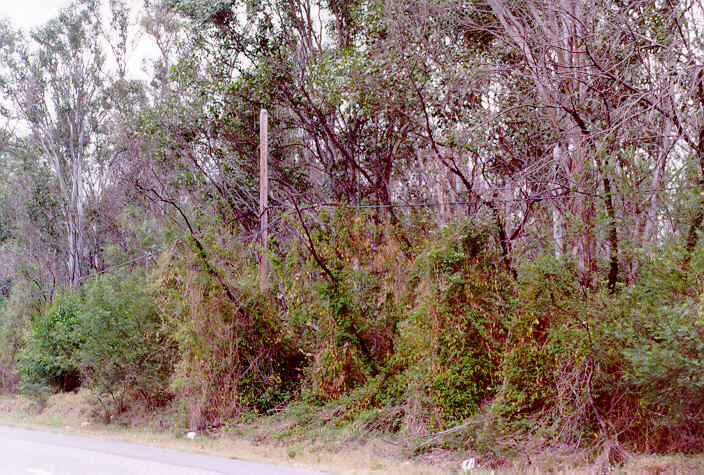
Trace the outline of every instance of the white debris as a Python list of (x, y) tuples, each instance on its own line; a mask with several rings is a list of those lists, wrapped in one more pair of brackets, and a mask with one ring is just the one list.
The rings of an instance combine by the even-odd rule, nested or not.
[(196, 432), (191, 432), (193, 431), (189, 432), (188, 431), (187, 435), (186, 435), (188, 439), (193, 440), (194, 440), (196, 436)]
[(475, 458), (469, 458), (471, 459), (464, 460), (462, 463), (462, 470), (465, 474), (473, 470), (478, 467), (478, 465)]
[(84, 428), (90, 425), (91, 425), (91, 423), (87, 421), (85, 421), (81, 423), (81, 427)]

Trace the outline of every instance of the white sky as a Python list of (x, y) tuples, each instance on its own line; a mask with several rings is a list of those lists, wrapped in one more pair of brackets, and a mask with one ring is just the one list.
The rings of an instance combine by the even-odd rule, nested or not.
[(5, 18), (9, 20), (13, 27), (28, 30), (41, 25), (56, 15), (61, 8), (69, 5), (69, 0), (0, 0), (0, 18)]
[[(26, 32), (42, 25), (57, 15), (61, 9), (67, 7), (72, 0), (0, 0), (0, 18), (8, 20), (13, 28), (22, 30)], [(149, 38), (144, 35), (139, 35), (129, 40), (131, 44), (127, 62), (127, 77), (135, 79), (149, 79), (148, 75), (142, 70), (144, 58), (156, 57), (157, 53), (156, 44)], [(132, 11), (130, 15), (134, 15), (141, 10), (144, 4), (143, 0), (126, 0)], [(107, 2), (102, 0), (102, 8), (107, 9)], [(108, 65), (111, 59), (108, 54)], [(137, 31), (133, 29), (133, 35)]]

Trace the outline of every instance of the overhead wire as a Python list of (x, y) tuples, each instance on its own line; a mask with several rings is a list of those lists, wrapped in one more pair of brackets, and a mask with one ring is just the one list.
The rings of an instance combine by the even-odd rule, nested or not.
[[(183, 238), (181, 236), (169, 244), (160, 247), (154, 250), (136, 257), (130, 260), (81, 276), (78, 280), (79, 283), (122, 268), (144, 259), (151, 257), (167, 250), (180, 240)], [(67, 283), (58, 283), (48, 287), (46, 287), (36, 291), (29, 295), (29, 298), (34, 298), (42, 295), (48, 292), (53, 292), (56, 288), (64, 286)], [(229, 225), (236, 221), (243, 219), (251, 215), (257, 215), (254, 211), (250, 210), (232, 218), (224, 223), (225, 226)], [(191, 237), (203, 237), (206, 232), (201, 232)]]
[[(571, 199), (583, 197), (598, 199), (607, 197), (609, 193), (592, 193), (573, 191), (568, 194), (541, 195), (515, 198), (499, 198), (453, 201), (444, 202), (440, 201), (430, 202), (404, 203), (374, 204), (351, 204), (343, 202), (328, 202), (308, 204), (302, 206), (301, 210), (314, 209), (320, 207), (336, 207), (343, 206), (350, 209), (368, 209), (433, 207), (448, 206), (461, 206), (500, 203), (536, 202), (541, 201)], [(691, 185), (693, 186), (663, 187), (646, 190), (636, 190), (629, 193), (633, 194), (644, 194), (668, 191), (673, 191), (699, 189), (702, 187)], [(271, 205), (266, 209), (292, 209), (293, 205)], [(622, 194), (617, 192), (615, 193), (610, 193), (612, 196)]]
[[(301, 211), (306, 211), (322, 207), (344, 207), (350, 209), (378, 209), (401, 208), (417, 208), (451, 206), (465, 206), (486, 204), (507, 203), (534, 202), (580, 198), (591, 198), (596, 199), (605, 198), (609, 194), (601, 193), (573, 192), (566, 194), (559, 194), (541, 195), (517, 198), (498, 198), (442, 202), (442, 201), (429, 202), (374, 204), (352, 204), (341, 202), (328, 202), (298, 205)], [(82, 282), (119, 269), (156, 255), (167, 250), (183, 237), (179, 237), (173, 242), (127, 261), (80, 277), (77, 281)], [(261, 219), (263, 212), (271, 210), (282, 209), (288, 210), (293, 209), (293, 205), (283, 204), (279, 205), (269, 205), (260, 213), (250, 210), (232, 218), (222, 224), (226, 226), (249, 216), (254, 215)], [(649, 194), (661, 192), (701, 189), (701, 186), (690, 186), (662, 187), (645, 190), (636, 190), (629, 193), (633, 194)], [(33, 298), (53, 291), (65, 283), (60, 283), (34, 292), (28, 297)], [(268, 228), (281, 221), (282, 217), (269, 223)], [(251, 235), (254, 240), (260, 235), (260, 231)], [(202, 237), (206, 232), (201, 232), (192, 237)], [(621, 194), (617, 192), (610, 195), (616, 195)]]

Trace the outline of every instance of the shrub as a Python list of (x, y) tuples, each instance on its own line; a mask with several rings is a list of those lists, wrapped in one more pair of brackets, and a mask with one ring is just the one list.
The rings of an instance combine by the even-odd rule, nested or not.
[[(393, 351), (393, 341), (398, 320), (397, 296), (404, 291), (405, 268), (408, 262), (395, 229), (387, 223), (380, 224), (372, 212), (338, 208), (331, 211), (321, 211), (314, 222), (308, 224), (312, 242), (296, 240), (274, 272), (281, 277), (277, 283), (285, 300), (285, 318), (291, 330), (298, 335), (300, 348), (311, 358), (305, 380), (316, 398), (331, 401), (346, 395), (364, 384), (384, 367)], [(325, 272), (312, 256), (311, 245), (332, 275)]]
[(277, 313), (277, 302), (260, 293), (256, 272), (244, 265), (235, 269), (231, 268), (238, 260), (235, 253), (210, 241), (207, 247), (208, 253), (201, 249), (183, 246), (179, 255), (173, 255), (163, 270), (161, 285), (161, 298), (168, 317), (168, 330), (178, 344), (179, 354), (173, 386), (187, 423), (191, 428), (221, 423), (234, 416), (249, 410), (265, 411), (286, 401), (298, 386), (303, 358), (290, 334), (285, 330)]
[(171, 396), (168, 386), (172, 372), (175, 355), (174, 344), (163, 331), (160, 309), (150, 294), (150, 285), (145, 271), (139, 270), (132, 272), (113, 272), (90, 281), (83, 286), (84, 301), (80, 315), (80, 327), (82, 339), (78, 355), (86, 385), (94, 391), (107, 417), (113, 413), (121, 413), (127, 409), (130, 402), (142, 403), (147, 409), (163, 405)]
[(500, 254), (486, 228), (471, 221), (455, 223), (443, 230), (421, 250), (408, 271), (412, 278), (400, 306), (404, 311), (398, 324), (398, 334), (394, 341), (395, 351), (389, 366), (389, 379), (382, 390), (398, 401), (413, 399), (423, 402), (420, 407), (426, 414), (417, 414), (411, 417), (431, 419), (437, 417), (436, 408), (440, 410), (441, 426), (473, 416), (483, 401), (495, 393), (501, 381), (501, 368), (502, 352), (512, 311), (512, 287), (511, 280), (502, 263)]
[(46, 392), (71, 391), (81, 384), (80, 370), (77, 354), (83, 341), (79, 315), (82, 309), (80, 297), (74, 291), (57, 296), (48, 308), (35, 316), (24, 335), (23, 347), (18, 356), (18, 367), (21, 383), (20, 390), (31, 395), (39, 395)]
[(16, 284), (11, 287), (9, 298), (6, 299), (0, 295), (0, 392), (11, 393), (17, 389), (19, 384), (19, 377), (17, 365), (17, 360), (22, 344), (22, 336), (28, 322), (26, 315), (33, 313), (37, 313), (35, 309), (39, 306), (38, 301), (39, 296), (31, 292), (27, 285)]
[(698, 293), (677, 268), (677, 264), (661, 258), (642, 263), (641, 272), (636, 281), (616, 295), (609, 295), (601, 289), (583, 287), (571, 263), (542, 258), (520, 268), (515, 317), (511, 322), (502, 369), (504, 376), (503, 385), (492, 408), (505, 425), (497, 430), (531, 427), (535, 432), (538, 419), (552, 443), (567, 443), (592, 447), (604, 447), (609, 458), (621, 452), (620, 445), (639, 451), (695, 451), (704, 446), (703, 406), (704, 328), (701, 302), (686, 295)]

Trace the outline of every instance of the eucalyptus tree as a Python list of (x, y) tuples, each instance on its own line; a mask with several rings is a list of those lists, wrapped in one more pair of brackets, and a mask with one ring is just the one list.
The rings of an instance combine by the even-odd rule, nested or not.
[(305, 0), (250, 2), (223, 1), (214, 3), (181, 0), (172, 3), (192, 21), (194, 38), (205, 67), (201, 70), (211, 79), (197, 84), (209, 87), (215, 100), (209, 110), (225, 140), (232, 148), (242, 169), (251, 169), (249, 158), (256, 153), (255, 112), (262, 106), (271, 108), (275, 142), (270, 146), (275, 182), (273, 197), (276, 202), (289, 201), (289, 195), (305, 194), (309, 200), (334, 200), (355, 203), (365, 202), (386, 205), (402, 187), (393, 186), (406, 162), (398, 156), (410, 159), (416, 156), (411, 145), (412, 127), (401, 109), (405, 94), (402, 83), (394, 84), (382, 62), (365, 49), (367, 2), (316, 2)]
[(126, 122), (118, 120), (133, 112), (136, 104), (145, 100), (142, 82), (128, 78), (127, 58), (134, 31), (133, 18), (124, 1), (114, 0), (107, 2), (109, 14), (99, 0), (79, 0), (59, 12), (55, 18), (27, 34), (4, 27), (2, 56), (3, 88), (6, 98), (4, 116), (15, 123), (14, 134), (35, 147), (35, 161), (50, 164), (58, 189), (63, 211), (60, 221), (64, 227), (65, 268), (62, 279), (74, 286), (80, 282), (91, 266), (99, 271), (103, 264), (100, 256), (108, 242), (101, 235), (121, 211), (112, 209), (112, 216), (104, 216), (103, 193), (118, 181), (110, 165), (124, 148), (120, 143), (119, 132)]
[[(66, 259), (68, 253), (66, 247), (62, 242), (63, 233), (61, 224), (62, 206), (58, 186), (49, 162), (36, 162), (33, 155), (36, 151), (32, 144), (19, 141), (11, 152), (4, 157), (2, 170), (4, 185), (3, 207), (8, 216), (5, 245), (3, 250), (11, 256), (5, 269), (14, 283), (24, 281), (29, 282), (32, 292), (41, 292), (46, 284), (52, 286), (62, 280), (63, 276), (62, 262)], [(50, 298), (52, 292), (48, 291), (42, 298)]]
[[(467, 213), (486, 211), (496, 224), (497, 238), (507, 259), (519, 237), (530, 233), (541, 249), (522, 246), (527, 253), (546, 252), (576, 260), (584, 285), (591, 287), (602, 273), (611, 291), (638, 268), (635, 248), (648, 243), (659, 245), (665, 236), (681, 236), (688, 253), (696, 245), (704, 214), (665, 204), (676, 197), (660, 188), (701, 183), (701, 129), (701, 49), (696, 18), (701, 8), (693, 2), (666, 8), (646, 1), (620, 4), (602, 0), (551, 1), (379, 0), (347, 2), (292, 0), (258, 2), (177, 0), (169, 2), (190, 20), (195, 46), (189, 83), (195, 109), (204, 111), (195, 128), (183, 123), (191, 144), (200, 143), (193, 157), (204, 157), (216, 148), (225, 169), (245, 171), (242, 181), (232, 176), (210, 181), (219, 196), (228, 196), (228, 186), (254, 180), (253, 157), (256, 153), (256, 110), (262, 106), (272, 108), (278, 140), (272, 147), (276, 180), (275, 201), (288, 202), (292, 188), (311, 199), (387, 205), (394, 199), (429, 197), (428, 186), (439, 181), (447, 193), (468, 202)], [(237, 208), (252, 206), (251, 185), (240, 186)], [(672, 215), (691, 215), (689, 227)], [(303, 180), (296, 183), (294, 169)]]
[[(535, 130), (541, 132), (526, 141), (527, 123), (504, 121), (511, 146), (503, 151), (542, 150), (530, 168), (544, 170), (542, 180), (552, 196), (554, 238), (558, 252), (574, 255), (588, 285), (599, 271), (601, 256), (608, 256), (608, 286), (614, 290), (624, 256), (621, 243), (638, 246), (642, 240), (641, 233), (652, 236), (658, 212), (658, 189), (670, 180), (664, 173), (686, 158), (682, 147), (689, 147), (697, 155), (697, 126), (683, 116), (696, 117), (700, 109), (696, 95), (696, 82), (690, 73), (694, 63), (686, 59), (694, 48), (688, 46), (687, 15), (691, 15), (691, 7), (662, 8), (649, 2), (633, 2), (623, 5), (605, 1), (523, 1), (487, 0), (476, 8), (488, 8), (494, 21), (478, 22), (470, 18), (463, 19), (470, 30), (489, 32), (495, 39), (494, 71), (498, 72), (495, 85), (509, 101), (493, 103), (499, 117), (512, 117), (520, 101), (529, 106), (524, 117), (533, 117)], [(652, 186), (645, 188), (641, 184), (652, 180)], [(679, 180), (673, 185), (688, 185)], [(514, 139), (523, 137), (521, 145)]]
[(68, 251), (67, 267), (68, 279), (74, 286), (79, 283), (84, 271), (86, 225), (85, 220), (86, 195), (85, 186), (85, 164), (96, 150), (95, 133), (103, 118), (103, 111), (99, 101), (104, 81), (103, 73), (104, 57), (95, 24), (87, 7), (76, 5), (62, 11), (59, 16), (33, 32), (30, 40), (19, 37), (3, 59), (8, 72), (5, 86), (17, 118), (31, 132), (31, 136), (55, 172), (63, 202)]

